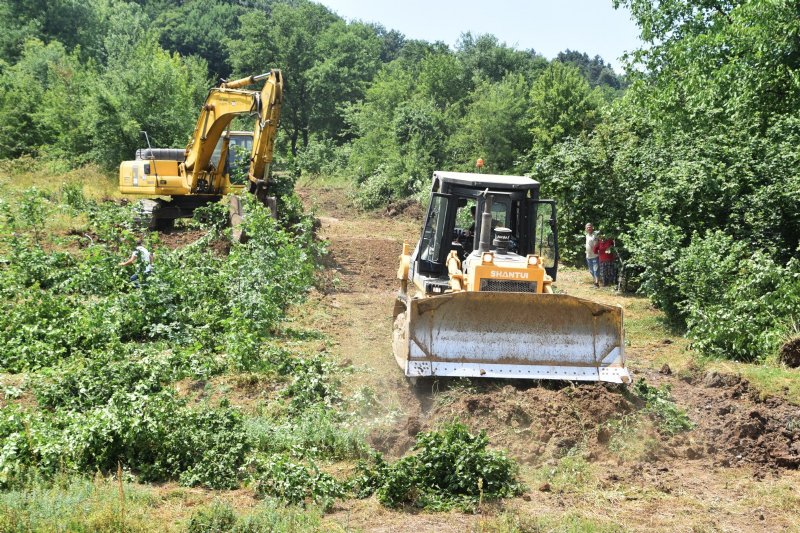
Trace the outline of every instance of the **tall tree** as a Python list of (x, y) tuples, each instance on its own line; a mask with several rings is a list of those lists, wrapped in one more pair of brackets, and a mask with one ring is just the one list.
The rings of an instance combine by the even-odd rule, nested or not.
[(313, 92), (312, 69), (321, 59), (316, 41), (339, 18), (322, 5), (304, 1), (297, 5), (281, 4), (275, 5), (269, 17), (262, 11), (248, 12), (240, 17), (240, 38), (229, 41), (229, 50), (233, 71), (238, 74), (247, 75), (264, 71), (270, 68), (282, 68), (286, 78), (285, 98), (281, 121), (283, 128), (288, 132), (292, 154), (297, 154), (298, 144), (308, 145), (313, 115)]
[(530, 123), (533, 136), (533, 157), (545, 155), (553, 145), (567, 138), (592, 129), (599, 118), (598, 112), (601, 102), (599, 95), (590, 88), (589, 84), (581, 74), (577, 67), (558, 62), (552, 62), (532, 85), (530, 93)]
[(192, 0), (174, 8), (162, 11), (154, 21), (154, 26), (160, 33), (159, 41), (165, 49), (178, 52), (182, 55), (196, 55), (206, 60), (212, 75), (217, 78), (228, 76), (231, 71), (226, 43), (229, 39), (235, 38), (238, 27), (238, 17), (246, 12), (246, 8), (242, 5), (230, 3), (224, 0)]

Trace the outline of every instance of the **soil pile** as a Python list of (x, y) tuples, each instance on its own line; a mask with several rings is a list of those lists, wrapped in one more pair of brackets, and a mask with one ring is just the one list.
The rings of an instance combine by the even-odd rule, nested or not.
[(699, 379), (695, 379), (681, 386), (675, 395), (695, 406), (689, 415), (697, 423), (708, 454), (716, 457), (716, 465), (725, 466), (752, 464), (758, 467), (757, 475), (765, 470), (782, 468), (795, 469), (800, 467), (800, 407), (775, 397), (762, 397), (746, 380), (734, 375), (711, 372)]
[(390, 434), (375, 434), (371, 439), (374, 446), (391, 455), (401, 456), (413, 443), (416, 433), (434, 428), (456, 419), (466, 424), (474, 431), (485, 430), (493, 446), (505, 449), (518, 460), (530, 463), (538, 461), (541, 456), (560, 456), (580, 443), (603, 444), (603, 423), (637, 409), (636, 398), (605, 386), (596, 384), (574, 385), (562, 382), (499, 385), (495, 383), (474, 383), (468, 388), (454, 387), (440, 395), (425, 416), (412, 416), (402, 423)]
[(796, 337), (791, 339), (782, 345), (780, 352), (780, 361), (791, 368), (796, 368), (800, 367), (800, 337)]

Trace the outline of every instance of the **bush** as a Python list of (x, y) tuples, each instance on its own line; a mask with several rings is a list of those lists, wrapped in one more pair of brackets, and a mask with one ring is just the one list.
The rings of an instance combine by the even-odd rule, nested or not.
[(330, 506), (334, 499), (343, 497), (345, 493), (345, 486), (330, 475), (320, 471), (315, 464), (311, 463), (310, 467), (294, 462), (288, 457), (284, 455), (273, 455), (257, 461), (256, 494), (261, 497), (275, 497), (290, 503), (301, 504), (310, 501), (322, 504), (326, 508)]
[(9, 485), (35, 473), (51, 476), (62, 470), (85, 471), (115, 471), (119, 463), (135, 472), (145, 481), (162, 481), (178, 479), (187, 486), (201, 485), (212, 488), (235, 488), (239, 482), (239, 470), (250, 447), (245, 435), (241, 413), (226, 407), (194, 410), (170, 392), (163, 391), (156, 394), (114, 394), (107, 405), (84, 411), (58, 410), (52, 413), (30, 414), (12, 406), (0, 409), (0, 438), (4, 443), (0, 456), (0, 484)]
[(373, 465), (361, 463), (359, 476), (356, 481), (357, 490), (363, 496), (375, 491), (380, 502), (388, 507), (398, 507), (405, 504), (436, 511), (448, 510), (456, 507), (466, 510), (472, 509), (482, 501), (517, 495), (524, 489), (517, 479), (517, 467), (503, 452), (487, 450), (488, 439), (484, 431), (475, 436), (462, 423), (450, 423), (441, 430), (418, 434), (413, 450), (417, 452), (389, 465), (378, 455), (373, 460)]
[(705, 355), (749, 362), (757, 362), (777, 353), (792, 323), (800, 317), (800, 264), (794, 259), (785, 266), (780, 266), (764, 253), (757, 252), (738, 263), (738, 271), (726, 281), (721, 295), (713, 300), (693, 300), (687, 303), (688, 315), (688, 332), (693, 341), (693, 347)]

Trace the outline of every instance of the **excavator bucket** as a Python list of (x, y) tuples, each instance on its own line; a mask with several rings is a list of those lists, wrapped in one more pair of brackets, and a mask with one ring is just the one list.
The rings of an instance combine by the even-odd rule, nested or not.
[(442, 376), (597, 381), (629, 383), (631, 378), (624, 361), (622, 308), (598, 303), (568, 295), (489, 292), (460, 292), (414, 300), (401, 293), (395, 303), (393, 343), (395, 358), (408, 377)]

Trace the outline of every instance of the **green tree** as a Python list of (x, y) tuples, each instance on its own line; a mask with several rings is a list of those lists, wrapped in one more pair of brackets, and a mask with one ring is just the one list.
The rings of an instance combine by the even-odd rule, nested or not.
[(517, 50), (502, 43), (493, 35), (489, 34), (477, 35), (468, 32), (461, 35), (456, 47), (459, 58), (463, 63), (469, 78), (475, 75), (499, 82), (509, 73), (523, 73), (529, 81), (533, 79), (547, 66), (547, 60), (533, 50), (523, 51)]
[(178, 52), (183, 56), (196, 55), (206, 60), (213, 78), (228, 77), (231, 71), (226, 42), (235, 36), (238, 30), (239, 16), (247, 12), (244, 6), (222, 0), (192, 0), (172, 9), (165, 10), (153, 21), (160, 34), (159, 41), (164, 49)]
[(592, 130), (599, 117), (598, 112), (601, 102), (599, 94), (591, 89), (588, 82), (583, 78), (576, 67), (553, 61), (537, 79), (531, 88), (530, 95), (530, 119), (531, 132), (534, 138), (532, 152), (534, 157), (546, 155), (553, 145), (567, 138)]
[(309, 123), (309, 129), (319, 135), (337, 137), (341, 135), (345, 126), (342, 106), (359, 100), (363, 97), (367, 87), (374, 77), (380, 65), (381, 43), (371, 28), (361, 23), (346, 24), (338, 20), (329, 26), (318, 39), (316, 45), (317, 60), (307, 73), (312, 108)]
[(459, 121), (454, 133), (449, 141), (455, 161), (465, 170), (472, 170), (478, 157), (484, 158), (487, 170), (493, 173), (507, 173), (520, 171), (520, 162), (531, 142), (531, 136), (526, 125), (526, 117), (528, 110), (528, 86), (522, 74), (510, 74), (497, 84), (485, 79), (480, 82), (470, 96), (470, 100), (465, 114)]
[(286, 88), (281, 120), (282, 127), (288, 132), (292, 155), (297, 155), (298, 145), (307, 146), (310, 137), (314, 106), (312, 69), (322, 59), (317, 48), (317, 40), (339, 18), (322, 5), (304, 1), (296, 5), (276, 4), (269, 16), (261, 11), (248, 12), (240, 17), (240, 38), (229, 41), (229, 50), (233, 71), (238, 74), (247, 75), (265, 71), (270, 68), (281, 68), (286, 78)]
[(74, 111), (83, 107), (88, 89), (89, 77), (95, 75), (80, 64), (76, 53), (69, 54), (61, 43), (54, 41), (46, 45), (38, 40), (31, 40), (25, 43), (20, 60), (0, 76), (0, 158), (12, 158), (27, 154), (36, 156), (48, 153), (55, 157), (64, 157), (72, 162), (85, 161), (81, 156), (86, 141), (80, 128), (81, 114)]
[(206, 75), (207, 65), (199, 58), (183, 58), (160, 49), (156, 35), (152, 34), (131, 47), (118, 50), (109, 58), (108, 67), (100, 77), (87, 105), (84, 127), (91, 137), (91, 154), (95, 160), (109, 167), (115, 167), (123, 160), (132, 158), (136, 149), (144, 144), (141, 130), (147, 131), (153, 143), (163, 147), (182, 147), (186, 145), (209, 85)]

